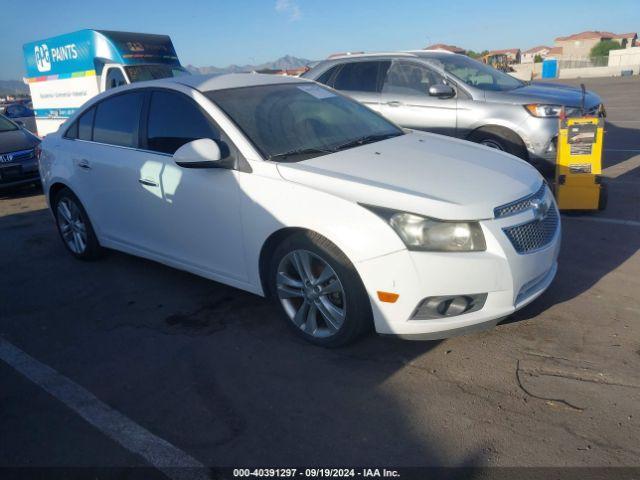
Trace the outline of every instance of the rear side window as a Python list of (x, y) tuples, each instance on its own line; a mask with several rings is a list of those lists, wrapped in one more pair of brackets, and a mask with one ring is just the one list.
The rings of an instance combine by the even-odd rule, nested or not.
[(137, 92), (113, 96), (99, 103), (96, 109), (93, 133), (93, 141), (113, 145), (128, 147), (138, 147), (138, 130), (140, 113), (142, 109), (143, 101), (143, 93)]
[(378, 92), (378, 75), (379, 67), (381, 62), (373, 61), (368, 62), (357, 62), (344, 64), (338, 73), (333, 86), (339, 90), (349, 91)]
[(333, 75), (337, 70), (341, 66), (339, 65), (331, 68), (330, 68), (316, 79), (317, 82), (327, 85), (329, 85)]
[(79, 118), (78, 123), (78, 134), (77, 138), (81, 140), (92, 140), (92, 135), (93, 123), (95, 111), (95, 107), (86, 112)]
[(147, 129), (147, 149), (172, 155), (181, 146), (191, 141), (203, 138), (220, 139), (220, 134), (196, 104), (182, 94), (162, 91), (154, 91), (151, 96)]

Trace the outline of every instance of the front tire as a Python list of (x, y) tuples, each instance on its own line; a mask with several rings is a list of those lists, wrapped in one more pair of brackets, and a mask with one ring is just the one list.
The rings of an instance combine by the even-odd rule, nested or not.
[(349, 259), (332, 243), (320, 235), (308, 231), (288, 238), (276, 248), (271, 257), (268, 281), (270, 292), (287, 323), (299, 336), (312, 343), (326, 347), (339, 347), (354, 341), (370, 329), (372, 322), (371, 306), (364, 285)]
[(486, 146), (492, 148), (509, 153), (526, 161), (529, 161), (528, 153), (526, 148), (521, 139), (514, 133), (506, 129), (496, 129), (482, 128), (475, 131), (469, 136), (469, 140)]
[(78, 198), (68, 189), (64, 188), (55, 197), (52, 205), (58, 231), (63, 242), (67, 250), (75, 257), (82, 260), (92, 260), (100, 257), (103, 253), (103, 249), (99, 243), (87, 214)]

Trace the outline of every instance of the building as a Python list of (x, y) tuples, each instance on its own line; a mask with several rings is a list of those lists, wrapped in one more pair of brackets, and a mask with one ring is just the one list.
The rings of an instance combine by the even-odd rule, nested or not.
[[(485, 55), (486, 63), (493, 64), (497, 61), (498, 63), (502, 63), (503, 59), (508, 64), (515, 64), (521, 62), (521, 51), (517, 47), (512, 49), (494, 50), (489, 52)], [(496, 59), (495, 61), (492, 59)]]
[(287, 76), (293, 76), (297, 77), (309, 70), (309, 68), (305, 66), (306, 67), (301, 67), (289, 69), (262, 69), (253, 71), (256, 73), (263, 74), (267, 74)]
[(624, 48), (630, 48), (635, 46), (638, 38), (637, 32), (618, 34), (610, 32), (594, 31), (585, 31), (573, 35), (558, 37), (555, 40), (555, 47), (562, 48), (562, 57), (565, 59), (581, 59), (589, 57), (591, 49), (601, 41), (606, 40), (612, 40), (618, 43)]
[(540, 56), (543, 59), (547, 57), (552, 48), (548, 46), (537, 46), (522, 52), (521, 57), (521, 63), (534, 63), (536, 56)]
[(562, 47), (555, 47), (555, 46), (551, 48), (547, 54), (547, 57), (558, 58), (562, 57), (563, 51)]
[(423, 49), (428, 50), (443, 50), (459, 54), (466, 54), (466, 50), (457, 46), (438, 43), (439, 44), (434, 44), (426, 47)]

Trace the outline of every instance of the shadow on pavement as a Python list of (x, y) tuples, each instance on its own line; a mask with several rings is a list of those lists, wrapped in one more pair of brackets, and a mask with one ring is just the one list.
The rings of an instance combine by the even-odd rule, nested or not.
[[(327, 350), (307, 344), (291, 333), (268, 300), (149, 261), (114, 252), (98, 262), (78, 262), (65, 252), (46, 209), (0, 217), (0, 249), (10, 253), (0, 258), (0, 270), (13, 273), (0, 279), (0, 292), (38, 292), (34, 295), (4, 295), (0, 308), (0, 327), (3, 337), (75, 381), (136, 422), (209, 465), (222, 466), (308, 465), (329, 466), (358, 465), (436, 466), (443, 465), (468, 466), (483, 465), (481, 454), (468, 451), (446, 456), (440, 446), (444, 439), (431, 437), (428, 423), (415, 423), (411, 401), (394, 382), (394, 376), (416, 358), (428, 354), (440, 342), (405, 342), (371, 335), (355, 345), (339, 350)], [(75, 433), (61, 429), (50, 436), (73, 459)], [(29, 398), (19, 403), (0, 405), (2, 412), (29, 411)], [(28, 439), (31, 433), (27, 423), (23, 432), (16, 419), (11, 435)], [(421, 418), (443, 414), (435, 411), (420, 413)], [(29, 447), (25, 447), (24, 458), (29, 458)]]

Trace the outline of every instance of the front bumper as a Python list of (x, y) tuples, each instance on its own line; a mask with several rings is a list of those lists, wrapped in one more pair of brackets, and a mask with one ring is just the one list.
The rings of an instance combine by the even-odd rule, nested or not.
[(38, 162), (36, 158), (32, 156), (24, 160), (22, 160), (4, 163), (0, 163), (0, 189), (9, 188), (36, 182), (39, 181), (40, 177), (38, 166)]
[[(440, 339), (492, 327), (500, 320), (533, 301), (548, 288), (556, 274), (561, 234), (560, 222), (551, 241), (542, 248), (527, 254), (518, 254), (504, 232), (503, 228), (533, 220), (533, 212), (525, 211), (519, 214), (500, 219), (494, 219), (481, 222), (487, 245), (487, 251), (458, 253), (422, 252), (403, 250), (359, 263), (357, 267), (371, 300), (376, 331), (381, 334), (397, 336), (412, 339)], [(433, 296), (467, 295), (487, 293), (485, 305), (479, 310), (451, 317), (423, 320), (411, 319), (422, 299)], [(395, 292), (400, 295), (395, 303), (380, 302), (377, 291)]]
[[(559, 131), (559, 118), (538, 118), (528, 114), (524, 121), (519, 127), (518, 132), (525, 144), (528, 152), (530, 162), (546, 177), (554, 176), (557, 153), (557, 139)], [(587, 114), (592, 115), (606, 116), (604, 105), (600, 103), (588, 109)]]

